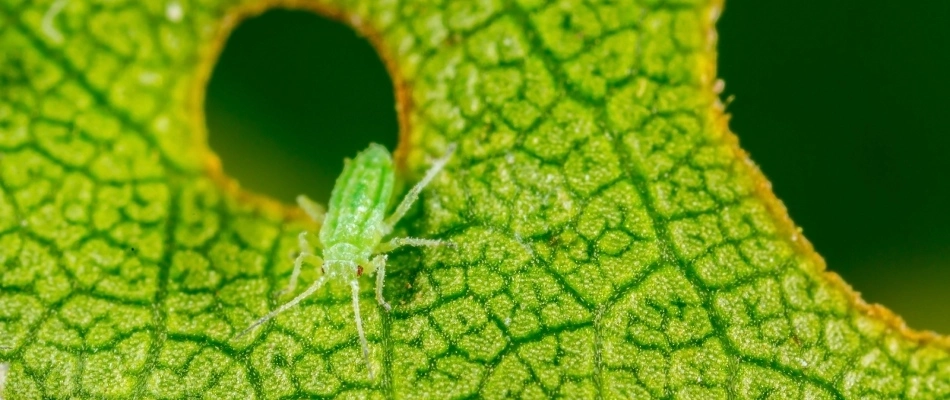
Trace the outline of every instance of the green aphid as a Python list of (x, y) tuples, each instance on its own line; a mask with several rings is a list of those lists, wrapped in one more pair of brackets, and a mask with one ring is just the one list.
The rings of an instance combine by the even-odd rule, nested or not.
[(294, 292), (303, 263), (320, 266), (322, 273), (318, 279), (299, 295), (253, 323), (236, 337), (241, 336), (304, 300), (330, 281), (346, 283), (351, 287), (356, 326), (367, 368), (373, 376), (368, 360), (368, 347), (363, 328), (359, 305), (359, 277), (365, 273), (376, 273), (376, 300), (388, 311), (392, 308), (383, 296), (387, 252), (402, 246), (436, 246), (450, 244), (440, 240), (400, 237), (383, 241), (416, 200), (419, 194), (445, 166), (454, 151), (455, 145), (450, 145), (446, 155), (436, 160), (426, 174), (406, 195), (391, 215), (385, 219), (386, 209), (392, 196), (395, 177), (392, 157), (385, 147), (374, 143), (351, 160), (346, 160), (343, 171), (336, 181), (327, 210), (304, 195), (297, 196), (297, 203), (309, 216), (322, 225), (316, 247), (322, 251), (322, 258), (315, 253), (305, 230), (298, 237), (300, 252), (295, 261), (289, 284), (284, 292)]

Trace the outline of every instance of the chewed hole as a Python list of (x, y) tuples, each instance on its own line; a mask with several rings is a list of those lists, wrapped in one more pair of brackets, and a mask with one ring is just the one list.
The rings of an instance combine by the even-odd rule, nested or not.
[(273, 10), (244, 21), (231, 34), (213, 71), (207, 90), (205, 108), (210, 145), (221, 159), (225, 173), (238, 180), (243, 188), (273, 197), (286, 203), (293, 203), (297, 194), (306, 194), (318, 202), (325, 203), (346, 157), (352, 157), (371, 142), (381, 143), (391, 149), (397, 144), (398, 126), (392, 80), (378, 54), (368, 41), (349, 27), (307, 11)]

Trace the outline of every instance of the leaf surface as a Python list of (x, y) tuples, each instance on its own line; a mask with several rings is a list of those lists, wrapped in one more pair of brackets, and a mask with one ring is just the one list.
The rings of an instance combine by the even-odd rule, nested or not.
[[(363, 314), (379, 379), (370, 380), (362, 363), (346, 287), (334, 284), (239, 341), (233, 335), (289, 297), (274, 298), (289, 276), (297, 232), (314, 227), (298, 211), (241, 190), (223, 174), (208, 148), (200, 110), (204, 83), (225, 36), (240, 19), (279, 4), (257, 1), (127, 1), (108, 2), (0, 0), (0, 337), (0, 392), (3, 398), (295, 398), (299, 397), (488, 398), (936, 398), (950, 395), (950, 357), (946, 338), (911, 331), (885, 309), (865, 304), (824, 266), (730, 133), (715, 88), (715, 21), (722, 4), (705, 0), (532, 1), (287, 1), (346, 21), (373, 40), (397, 82), (402, 127), (399, 160), (405, 176), (415, 176), (451, 142), (460, 144), (455, 159), (424, 194), (421, 204), (400, 231), (457, 242), (457, 249), (401, 250), (391, 255), (386, 292), (395, 309), (387, 314), (376, 308), (369, 279), (364, 282)], [(312, 281), (318, 271), (308, 270), (302, 280)]]

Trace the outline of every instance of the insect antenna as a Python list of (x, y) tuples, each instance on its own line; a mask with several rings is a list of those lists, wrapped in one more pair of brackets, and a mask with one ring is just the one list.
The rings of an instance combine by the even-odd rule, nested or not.
[(266, 322), (292, 307), (311, 295), (322, 287), (326, 280), (326, 275), (322, 275), (303, 292), (288, 302), (282, 305), (256, 321), (237, 335), (232, 339), (237, 339), (243, 336), (258, 326)]

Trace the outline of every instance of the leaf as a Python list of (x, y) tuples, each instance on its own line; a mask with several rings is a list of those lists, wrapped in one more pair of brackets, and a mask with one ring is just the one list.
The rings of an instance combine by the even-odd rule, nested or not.
[(200, 109), (203, 85), (222, 41), (239, 19), (282, 3), (166, 0), (91, 5), (80, 1), (33, 2), (1, 0), (0, 43), (0, 383), (5, 399), (40, 398), (516, 397), (835, 398), (936, 398), (950, 395), (950, 340), (933, 334), (913, 332), (883, 307), (868, 305), (824, 266), (730, 133), (715, 88), (715, 20), (722, 6), (718, 1), (523, 1), (286, 2), (340, 18), (371, 38), (388, 61), (398, 85), (403, 129), (400, 162), (409, 177), (450, 141), (461, 145), (455, 160), (424, 195), (423, 204), (402, 228), (417, 236), (448, 238), (459, 245), (456, 250), (399, 251), (392, 254), (386, 292), (396, 308), (388, 314), (376, 309), (368, 281), (362, 307), (380, 380), (370, 380), (362, 363), (345, 287), (330, 287), (240, 341), (232, 335), (286, 299), (272, 297), (288, 278), (297, 232), (315, 228), (298, 211), (241, 190), (223, 174), (207, 147)]

